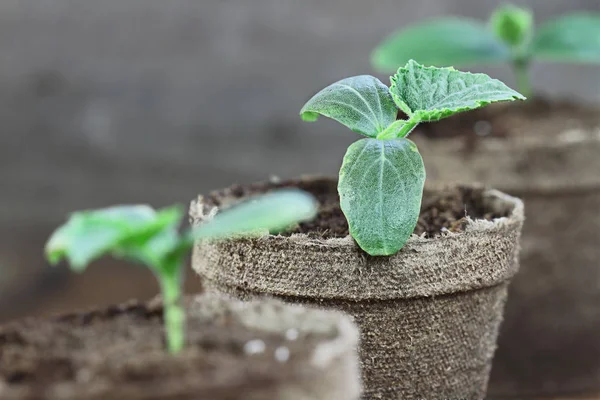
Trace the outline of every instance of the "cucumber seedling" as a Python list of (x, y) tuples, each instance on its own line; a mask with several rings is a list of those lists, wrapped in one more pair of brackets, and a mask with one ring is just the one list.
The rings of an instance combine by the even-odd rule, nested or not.
[(273, 192), (244, 202), (222, 211), (212, 219), (195, 228), (180, 234), (179, 229), (185, 210), (177, 205), (156, 211), (147, 205), (126, 205), (73, 213), (65, 224), (60, 227), (52, 234), (45, 248), (46, 255), (51, 265), (67, 259), (73, 271), (82, 272), (90, 262), (106, 254), (125, 259), (147, 266), (159, 280), (164, 306), (164, 319), (167, 347), (170, 352), (177, 353), (184, 347), (185, 310), (182, 303), (182, 287), (186, 256), (197, 239), (219, 240), (237, 236), (252, 236), (285, 229), (296, 223), (312, 219), (317, 208), (315, 199), (304, 192), (290, 189)]
[(380, 71), (394, 71), (410, 59), (429, 65), (457, 66), (510, 63), (516, 78), (517, 89), (528, 97), (531, 92), (529, 78), (529, 65), (535, 60), (561, 62), (586, 63), (600, 63), (600, 14), (580, 12), (568, 14), (546, 22), (534, 29), (534, 19), (531, 11), (507, 4), (496, 9), (489, 19), (488, 24), (472, 19), (454, 17), (435, 19), (413, 25), (394, 33), (382, 42), (374, 51), (371, 58), (373, 66)]
[[(526, 98), (503, 83), (484, 74), (473, 74), (449, 68), (424, 67), (412, 60), (392, 77), (390, 88), (374, 77), (365, 75), (347, 78), (332, 84), (316, 94), (305, 104), (300, 113), (305, 121), (314, 121), (321, 115), (334, 119), (354, 131), (367, 137), (352, 144), (345, 154), (339, 175), (338, 188), (341, 208), (348, 222), (350, 233), (361, 248), (371, 255), (392, 255), (401, 249), (413, 232), (419, 216), (424, 183), (426, 174), (422, 159), (416, 145), (406, 137), (419, 123), (436, 121), (460, 112), (478, 108), (494, 102)], [(398, 109), (402, 110), (408, 117), (397, 121)]]

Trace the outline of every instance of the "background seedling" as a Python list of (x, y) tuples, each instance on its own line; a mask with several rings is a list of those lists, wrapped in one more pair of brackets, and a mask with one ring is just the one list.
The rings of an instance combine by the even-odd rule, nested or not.
[[(499, 81), (484, 74), (473, 74), (449, 68), (425, 67), (411, 60), (392, 77), (389, 88), (375, 77), (364, 75), (344, 79), (325, 88), (312, 97), (303, 107), (300, 114), (305, 121), (314, 121), (321, 115), (334, 119), (354, 131), (367, 137), (352, 144), (346, 152), (339, 175), (338, 191), (340, 196), (340, 206), (348, 221), (350, 232), (361, 248), (371, 255), (391, 255), (400, 250), (413, 232), (419, 216), (423, 187), (426, 175), (422, 159), (415, 144), (405, 137), (420, 123), (439, 120), (457, 113), (478, 108), (494, 102), (525, 98)], [(409, 117), (404, 120), (397, 120), (398, 108)]]
[(184, 208), (176, 206), (156, 211), (147, 205), (132, 205), (116, 206), (104, 209), (78, 212), (71, 215), (67, 222), (53, 233), (46, 246), (45, 252), (50, 263), (55, 264), (63, 259), (67, 259), (73, 271), (82, 272), (90, 262), (106, 254), (140, 263), (151, 269), (159, 281), (164, 304), (164, 319), (168, 351), (178, 353), (184, 346), (185, 311), (181, 303), (183, 274), (186, 256), (196, 240), (201, 239), (219, 240), (237, 236), (259, 235), (273, 231), (279, 231), (299, 222), (312, 219), (316, 212), (316, 201), (306, 193), (295, 190), (282, 190), (246, 201), (223, 211), (210, 220), (198, 227), (180, 234), (178, 229), (184, 214)]
[(532, 60), (540, 60), (561, 62), (600, 63), (600, 14), (584, 13), (573, 13), (546, 22), (534, 29), (533, 16), (530, 10), (520, 8), (513, 5), (503, 5), (494, 11), (487, 25), (479, 21), (463, 18), (441, 18), (410, 26), (393, 34), (382, 42), (372, 53), (372, 62), (375, 68), (382, 71), (393, 71), (411, 59), (428, 65), (461, 66), (477, 64), (495, 64), (510, 63), (515, 74), (518, 90), (527, 96), (531, 93), (528, 70)]

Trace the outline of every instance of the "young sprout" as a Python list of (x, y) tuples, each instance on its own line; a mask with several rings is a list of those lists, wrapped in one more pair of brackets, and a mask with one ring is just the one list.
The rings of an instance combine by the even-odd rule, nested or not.
[(392, 71), (412, 58), (427, 65), (463, 66), (477, 64), (492, 64), (511, 63), (515, 75), (519, 92), (529, 95), (531, 91), (528, 70), (532, 60), (541, 60), (563, 62), (600, 63), (600, 14), (578, 12), (545, 22), (535, 30), (531, 11), (507, 4), (501, 6), (493, 12), (487, 25), (479, 21), (455, 17), (436, 19), (410, 26), (393, 34), (383, 41), (372, 53), (372, 62), (375, 68), (384, 71)]
[[(300, 113), (305, 121), (314, 121), (321, 115), (334, 119), (354, 131), (367, 137), (352, 144), (346, 152), (339, 175), (338, 189), (341, 208), (348, 221), (350, 232), (360, 247), (371, 255), (392, 255), (401, 249), (413, 232), (419, 216), (423, 187), (426, 175), (422, 159), (415, 144), (406, 138), (418, 123), (436, 121), (460, 112), (478, 108), (493, 102), (525, 99), (522, 95), (502, 83), (483, 74), (474, 74), (458, 71), (452, 68), (425, 67), (411, 60), (392, 77), (389, 88), (375, 77), (364, 75), (344, 79), (329, 86), (319, 92), (306, 103)], [(409, 118), (397, 120), (398, 109), (402, 110)]]
[(183, 207), (175, 206), (156, 211), (147, 205), (125, 205), (96, 210), (76, 212), (52, 234), (45, 248), (46, 256), (51, 264), (56, 264), (66, 258), (75, 272), (82, 272), (90, 262), (106, 254), (125, 259), (147, 266), (155, 275), (159, 281), (164, 304), (164, 321), (168, 351), (178, 353), (184, 346), (185, 309), (181, 303), (183, 274), (186, 256), (196, 240), (203, 239), (218, 240), (238, 236), (253, 236), (284, 229), (296, 223), (312, 219), (316, 213), (317, 204), (313, 197), (301, 191), (291, 189), (278, 191), (251, 199), (222, 211), (213, 218), (196, 228), (179, 235), (178, 229), (184, 214)]

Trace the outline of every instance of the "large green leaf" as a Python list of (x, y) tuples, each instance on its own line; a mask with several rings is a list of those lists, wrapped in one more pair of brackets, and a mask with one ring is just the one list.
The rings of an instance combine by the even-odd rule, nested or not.
[(509, 61), (511, 57), (509, 48), (496, 38), (484, 24), (474, 20), (457, 18), (447, 18), (434, 20), (406, 28), (395, 33), (383, 41), (373, 52), (371, 58), (373, 66), (380, 71), (393, 72), (412, 59), (426, 65), (451, 66), (477, 65), (493, 63), (501, 63)]
[(328, 86), (316, 94), (305, 104), (300, 113), (301, 117), (307, 121), (315, 121), (321, 115), (334, 119), (354, 131), (369, 137), (375, 137), (397, 118), (397, 109), (386, 85), (373, 76), (362, 75), (341, 80)]
[(341, 207), (348, 221), (351, 234), (361, 248), (371, 255), (392, 255), (402, 248), (413, 232), (419, 216), (425, 175), (423, 162), (415, 144), (406, 138), (390, 140), (362, 139), (352, 144), (348, 149), (341, 168), (338, 186)]
[(577, 13), (568, 15), (562, 17), (545, 23), (539, 27), (533, 41), (532, 50), (535, 57), (552, 61), (573, 62), (585, 62), (596, 63), (600, 62), (600, 14)]
[(530, 37), (533, 26), (533, 15), (530, 10), (521, 8), (510, 4), (505, 4), (497, 8), (492, 15), (490, 19), (490, 24), (493, 31), (498, 37), (512, 47), (517, 47), (522, 45)]
[(391, 78), (392, 83), (390, 90), (396, 104), (414, 120), (422, 122), (438, 120), (460, 112), (479, 108), (493, 102), (504, 101), (511, 101), (517, 99), (526, 99), (522, 95), (508, 87), (503, 83), (484, 74), (475, 74), (458, 71), (452, 68), (425, 67), (411, 60)]

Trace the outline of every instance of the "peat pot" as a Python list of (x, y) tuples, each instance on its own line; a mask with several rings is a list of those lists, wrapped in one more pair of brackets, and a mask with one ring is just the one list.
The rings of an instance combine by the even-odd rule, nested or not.
[(188, 320), (188, 345), (179, 355), (166, 353), (163, 336), (162, 309), (158, 300), (148, 304), (133, 303), (101, 310), (49, 319), (31, 319), (0, 326), (0, 398), (4, 400), (135, 399), (202, 400), (337, 400), (358, 399), (360, 395), (357, 349), (358, 332), (348, 317), (338, 313), (307, 309), (272, 300), (244, 303), (221, 296), (203, 295), (186, 301)]
[(348, 226), (339, 206), (336, 179), (306, 178), (293, 181), (237, 186), (199, 198), (191, 207), (192, 222), (198, 224), (215, 213), (215, 207), (224, 207), (247, 196), (281, 187), (298, 187), (315, 195), (321, 205), (316, 221), (299, 225), (289, 234), (227, 241), (218, 243), (199, 242), (193, 252), (193, 267), (201, 276), (206, 290), (227, 293), (244, 299), (264, 295), (276, 297), (287, 302), (307, 304), (344, 311), (354, 317), (361, 333), (359, 348), (365, 399), (480, 399), (484, 397), (509, 282), (518, 269), (518, 243), (523, 217), (522, 201), (496, 191), (470, 187), (455, 187), (426, 190), (416, 234), (399, 253), (390, 257), (371, 257), (359, 249), (348, 233)]
[[(411, 136), (418, 144), (428, 172), (428, 178), (443, 184), (479, 181), (521, 198), (528, 210), (523, 230), (520, 272), (511, 285), (505, 318), (500, 335), (490, 381), (489, 396), (497, 398), (545, 397), (600, 394), (600, 111), (583, 109), (567, 105), (548, 104), (536, 100), (519, 106), (490, 107), (473, 116), (468, 115), (426, 126), (427, 131), (414, 132)], [(474, 130), (480, 133), (483, 128), (490, 137), (480, 139), (465, 153), (465, 134)], [(426, 139), (428, 132), (439, 136), (445, 132), (456, 136), (448, 139)]]

